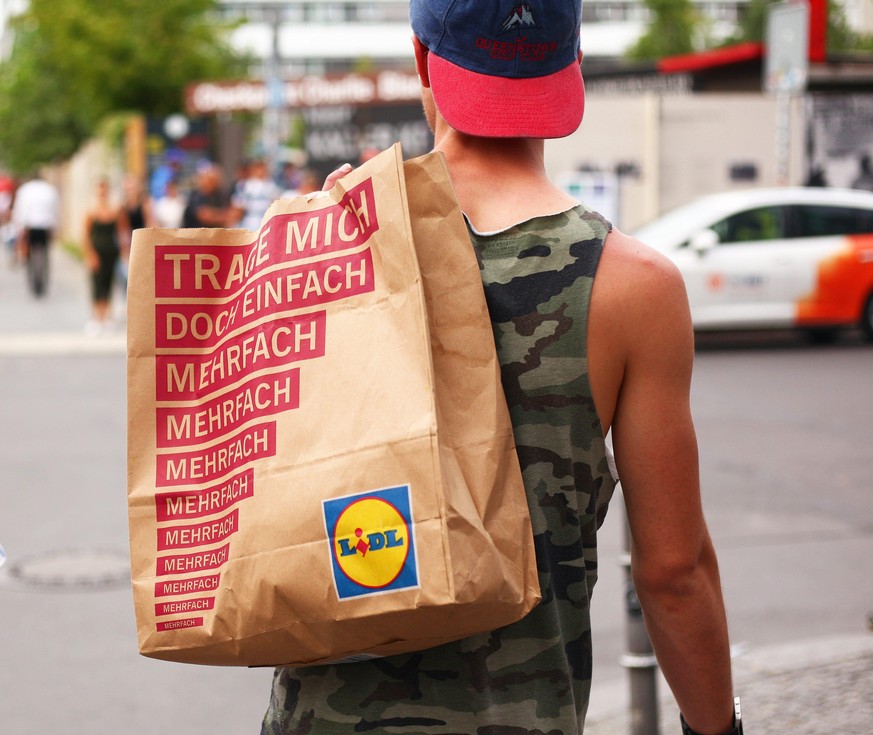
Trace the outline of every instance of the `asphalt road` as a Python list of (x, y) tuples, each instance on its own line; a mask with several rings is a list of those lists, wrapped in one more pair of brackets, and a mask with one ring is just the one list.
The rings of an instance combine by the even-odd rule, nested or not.
[[(704, 508), (718, 552), (734, 644), (752, 647), (830, 634), (864, 631), (867, 613), (873, 610), (873, 399), (873, 347), (850, 334), (831, 346), (810, 346), (794, 333), (699, 338), (692, 392), (692, 407), (698, 435)], [(599, 634), (598, 661), (604, 674), (611, 677), (623, 627), (618, 575), (610, 574), (622, 542), (618, 512), (608, 519), (604, 537), (602, 587), (596, 591), (594, 630)]]
[(116, 296), (114, 311), (118, 326), (116, 334), (88, 339), (82, 331), (88, 316), (87, 280), (78, 262), (56, 249), (52, 254), (52, 274), (48, 297), (37, 302), (26, 290), (23, 271), (0, 258), (0, 542), (9, 558), (0, 575), (0, 731), (4, 735), (62, 732), (72, 735), (100, 735), (119, 732), (154, 735), (176, 732), (191, 735), (257, 733), (269, 696), (270, 671), (192, 666), (155, 661), (138, 655), (132, 599), (129, 586), (126, 493), (126, 404), (123, 302)]
[[(0, 542), (9, 557), (0, 577), (0, 732), (15, 735), (55, 731), (78, 735), (123, 731), (144, 735), (184, 732), (188, 735), (256, 733), (269, 693), (270, 671), (187, 666), (149, 660), (138, 655), (131, 597), (126, 579), (127, 549), (125, 414), (125, 365), (122, 324), (117, 335), (90, 340), (81, 333), (88, 312), (85, 279), (77, 263), (56, 251), (52, 287), (46, 301), (36, 302), (25, 292), (22, 272), (0, 265)], [(864, 633), (873, 602), (870, 560), (873, 556), (873, 390), (873, 349), (851, 335), (834, 346), (810, 347), (790, 334), (700, 340), (692, 397), (700, 444), (705, 509), (719, 554), (730, 622), (739, 660), (781, 645), (790, 646)], [(615, 505), (602, 533), (602, 575), (594, 600), (595, 676), (592, 711), (613, 707), (625, 680), (618, 660), (623, 648), (622, 572), (617, 561), (622, 545), (620, 505)]]
[[(873, 418), (873, 348), (852, 333), (830, 346), (809, 346), (798, 334), (758, 334), (699, 337), (691, 404), (699, 439), (704, 507), (718, 553), (734, 652), (736, 689), (744, 698), (748, 732), (763, 735), (873, 732), (873, 709), (869, 696), (873, 675), (873, 635), (867, 619), (873, 608)], [(630, 732), (627, 716), (628, 684), (618, 660), (624, 648), (624, 615), (618, 555), (621, 550), (620, 515), (612, 508), (601, 538), (602, 575), (594, 598), (595, 681), (586, 735), (624, 735)], [(661, 680), (661, 733), (678, 732), (678, 714)]]

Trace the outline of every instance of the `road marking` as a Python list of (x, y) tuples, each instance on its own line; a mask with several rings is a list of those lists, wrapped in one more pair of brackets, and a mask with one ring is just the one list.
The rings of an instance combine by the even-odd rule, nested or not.
[(0, 356), (52, 356), (75, 355), (107, 355), (126, 354), (126, 334), (123, 333), (93, 337), (74, 332), (51, 333), (0, 334)]

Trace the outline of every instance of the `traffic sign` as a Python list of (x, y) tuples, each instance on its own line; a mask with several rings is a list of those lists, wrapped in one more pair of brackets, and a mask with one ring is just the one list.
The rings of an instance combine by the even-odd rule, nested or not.
[(766, 29), (766, 52), (764, 74), (764, 90), (770, 93), (795, 93), (805, 90), (808, 72), (809, 24), (810, 9), (807, 0), (791, 0), (793, 1), (770, 6), (768, 10)]

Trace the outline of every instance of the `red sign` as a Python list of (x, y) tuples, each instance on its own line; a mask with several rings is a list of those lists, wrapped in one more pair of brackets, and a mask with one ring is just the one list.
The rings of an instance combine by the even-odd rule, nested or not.
[[(391, 104), (406, 102), (417, 102), (420, 98), (420, 83), (416, 74), (411, 72), (384, 71), (376, 74), (349, 74), (338, 76), (310, 76), (282, 82), (281, 88), (282, 105), (287, 108), (319, 107), (323, 106)], [(191, 85), (186, 89), (186, 109), (191, 114), (206, 114), (237, 111), (259, 111), (267, 108), (270, 98), (270, 91), (264, 81), (241, 81), (237, 82), (202, 82)]]

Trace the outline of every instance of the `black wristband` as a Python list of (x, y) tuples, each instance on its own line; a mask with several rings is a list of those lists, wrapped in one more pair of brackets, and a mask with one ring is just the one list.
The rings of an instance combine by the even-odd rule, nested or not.
[[(734, 703), (734, 723), (733, 728), (720, 735), (743, 735), (742, 714), (741, 709), (740, 698), (735, 696)], [(699, 735), (687, 725), (683, 715), (680, 714), (680, 719), (683, 735)]]

